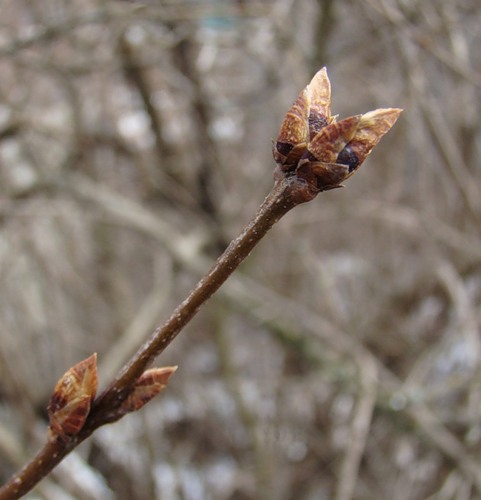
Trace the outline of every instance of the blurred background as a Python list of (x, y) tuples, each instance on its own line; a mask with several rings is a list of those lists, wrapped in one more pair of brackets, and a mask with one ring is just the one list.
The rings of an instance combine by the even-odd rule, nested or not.
[(99, 431), (67, 458), (27, 499), (345, 500), (354, 499), (481, 499), (481, 166), (481, 5), (478, 0), (358, 0), (200, 1), (0, 0), (0, 482), (19, 468), (43, 443), (47, 426), (46, 409), (55, 382), (73, 364), (97, 351), (102, 385), (106, 383), (184, 296), (250, 218), (272, 186), (272, 141), (290, 104), (318, 69), (327, 64), (333, 91), (332, 113), (343, 117), (381, 107), (403, 107), (404, 113), (345, 189), (327, 192), (287, 215), (159, 359), (157, 365), (180, 365), (165, 392), (141, 411)]

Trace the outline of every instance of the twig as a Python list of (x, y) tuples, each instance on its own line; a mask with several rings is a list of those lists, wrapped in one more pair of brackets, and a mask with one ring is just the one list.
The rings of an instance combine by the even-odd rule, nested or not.
[(274, 463), (273, 458), (266, 448), (265, 443), (260, 438), (259, 423), (254, 412), (249, 408), (241, 389), (241, 381), (233, 361), (232, 350), (227, 332), (223, 328), (223, 327), (217, 319), (216, 338), (221, 368), (231, 395), (237, 408), (237, 412), (245, 430), (249, 437), (253, 453), (253, 462), (256, 474), (257, 489), (256, 496), (265, 500), (273, 499), (272, 476), (272, 471)]
[(155, 330), (152, 336), (136, 353), (112, 383), (97, 399), (82, 430), (72, 439), (66, 442), (59, 440), (49, 441), (33, 459), (0, 490), (0, 500), (7, 500), (19, 498), (27, 492), (42, 478), (49, 472), (74, 448), (93, 433), (97, 428), (118, 418), (115, 411), (129, 393), (134, 383), (156, 357), (162, 352), (193, 317), (201, 307), (235, 270), (273, 225), (292, 208), (303, 201), (298, 190), (303, 187), (295, 177), (279, 180), (260, 208), (256, 216), (230, 245), (208, 273), (198, 283), (183, 302), (178, 306), (164, 325)]
[(336, 494), (336, 500), (350, 500), (354, 497), (356, 482), (358, 477), (360, 464), (366, 445), (367, 437), (371, 424), (372, 416), (376, 400), (376, 395), (378, 382), (377, 377), (377, 368), (376, 364), (371, 357), (366, 357), (359, 361), (359, 367), (362, 386), (354, 413), (348, 445), (342, 465), (340, 474), (339, 487)]
[[(19, 498), (29, 491), (45, 476), (74, 448), (102, 425), (116, 421), (124, 415), (124, 403), (133, 411), (143, 406), (146, 386), (155, 376), (145, 370), (151, 363), (175, 338), (204, 304), (230, 276), (275, 223), (294, 207), (315, 198), (319, 192), (340, 187), (342, 182), (355, 172), (373, 148), (396, 121), (401, 111), (397, 109), (376, 110), (362, 115), (352, 116), (337, 123), (330, 111), (330, 83), (324, 67), (314, 77), (287, 113), (274, 146), (274, 157), (276, 164), (274, 187), (264, 201), (254, 218), (230, 244), (208, 273), (202, 278), (164, 324), (156, 329), (150, 338), (134, 355), (108, 387), (95, 399), (97, 380), (95, 354), (72, 368), (57, 383), (49, 409), (51, 421), (47, 443), (33, 459), (0, 489), (0, 500), (11, 500)], [(164, 387), (168, 377), (159, 379), (156, 386)], [(144, 393), (135, 400), (135, 390), (144, 388)], [(80, 392), (71, 390), (75, 383)]]

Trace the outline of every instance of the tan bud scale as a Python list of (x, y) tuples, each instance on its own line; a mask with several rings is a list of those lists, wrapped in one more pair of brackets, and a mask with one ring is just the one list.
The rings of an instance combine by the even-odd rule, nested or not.
[(349, 145), (352, 150), (357, 157), (361, 164), (376, 145), (382, 137), (387, 133), (397, 120), (403, 110), (396, 108), (389, 108), (385, 109), (377, 109), (362, 115), (356, 132)]
[(315, 160), (327, 163), (332, 163), (336, 162), (338, 155), (351, 140), (356, 133), (358, 125), (361, 119), (361, 115), (357, 115), (345, 119), (337, 123), (333, 123), (323, 128), (313, 139), (306, 148)]
[(48, 412), (50, 423), (50, 433), (52, 438), (58, 437), (63, 439), (67, 439), (73, 437), (81, 430), (90, 411), (91, 404), (96, 395), (98, 384), (96, 355), (95, 352), (92, 356), (78, 363), (72, 367), (60, 378), (55, 387), (48, 408)]
[(317, 133), (324, 127), (332, 122), (330, 107), (331, 101), (331, 88), (329, 79), (327, 75), (327, 69), (324, 67), (317, 72), (307, 87), (307, 89), (310, 101), (309, 116), (309, 139), (312, 140)]
[(120, 415), (139, 410), (152, 399), (162, 390), (165, 388), (170, 378), (177, 369), (177, 366), (172, 366), (168, 367), (154, 368), (145, 371), (136, 382), (130, 394), (122, 404), (119, 410)]

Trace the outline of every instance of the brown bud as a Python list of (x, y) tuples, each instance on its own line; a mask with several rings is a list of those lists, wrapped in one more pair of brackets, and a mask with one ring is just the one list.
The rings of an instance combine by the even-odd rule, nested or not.
[(98, 385), (96, 354), (93, 355), (70, 368), (58, 381), (54, 389), (48, 408), (48, 412), (50, 423), (50, 434), (52, 438), (60, 438), (65, 440), (74, 436), (81, 430), (90, 411), (91, 403), (95, 397)]
[(306, 202), (318, 192), (338, 187), (355, 172), (382, 137), (395, 123), (402, 110), (394, 108), (374, 110), (363, 115), (353, 116), (337, 122), (335, 117), (331, 116), (330, 106), (331, 96), (331, 88), (326, 68), (322, 68), (300, 94), (294, 105), (290, 108), (282, 124), (279, 136), (273, 150), (274, 158), (277, 164), (275, 175), (276, 180), (288, 176), (302, 180), (307, 188)]
[(388, 108), (386, 109), (377, 109), (364, 114), (361, 118), (355, 134), (343, 150), (339, 154), (337, 158), (337, 163), (346, 164), (349, 168), (349, 174), (346, 178), (351, 176), (360, 166), (372, 150), (395, 123), (403, 110), (396, 108)]
[(333, 121), (330, 110), (331, 92), (330, 83), (325, 66), (315, 74), (311, 81), (299, 95), (297, 99), (286, 114), (276, 141), (273, 148), (274, 159), (283, 172), (289, 172), (295, 169), (300, 158), (305, 154), (307, 143), (325, 127)]
[(299, 95), (297, 99), (286, 114), (277, 139), (273, 147), (273, 153), (274, 159), (281, 169), (286, 172), (294, 168), (305, 150), (308, 137), (308, 121), (310, 101), (309, 95), (307, 89), (304, 89)]
[(169, 367), (153, 368), (145, 371), (136, 382), (132, 390), (132, 391), (119, 408), (118, 416), (141, 409), (146, 404), (160, 392), (167, 384), (170, 378), (177, 369), (177, 366), (171, 366)]

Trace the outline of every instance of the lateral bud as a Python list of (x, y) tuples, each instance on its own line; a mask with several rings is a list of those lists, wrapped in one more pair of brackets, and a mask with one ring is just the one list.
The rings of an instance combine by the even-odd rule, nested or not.
[(165, 388), (170, 378), (175, 372), (177, 370), (177, 366), (170, 366), (168, 367), (152, 368), (145, 371), (136, 381), (132, 390), (127, 398), (123, 402), (119, 408), (117, 416), (119, 418), (127, 413), (139, 410)]
[(396, 108), (381, 108), (365, 113), (361, 117), (355, 133), (353, 137), (339, 153), (337, 159), (337, 163), (346, 164), (349, 168), (349, 174), (346, 178), (351, 176), (359, 167), (382, 138), (392, 127), (400, 116), (402, 109)]
[(98, 387), (97, 364), (97, 356), (95, 352), (89, 357), (78, 363), (72, 367), (60, 378), (55, 387), (47, 410), (49, 418), (49, 433), (50, 439), (58, 439), (67, 440), (77, 435), (82, 428), (90, 411), (92, 401), (95, 397)]

